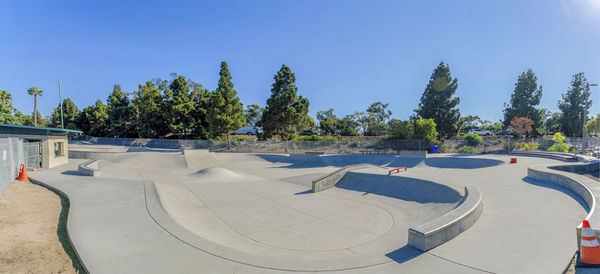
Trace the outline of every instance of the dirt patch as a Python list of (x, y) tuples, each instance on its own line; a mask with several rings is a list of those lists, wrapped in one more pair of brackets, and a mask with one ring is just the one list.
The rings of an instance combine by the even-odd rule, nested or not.
[(6, 191), (0, 199), (0, 249), (0, 273), (80, 273), (84, 272), (73, 251), (66, 234), (66, 220), (68, 209), (68, 201), (60, 197), (55, 193), (41, 186), (26, 182), (14, 182)]

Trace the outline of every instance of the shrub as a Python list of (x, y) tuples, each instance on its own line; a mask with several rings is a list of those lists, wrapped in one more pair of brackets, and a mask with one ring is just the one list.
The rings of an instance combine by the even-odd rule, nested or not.
[(569, 152), (569, 148), (567, 144), (564, 142), (566, 138), (559, 132), (555, 134), (554, 135), (552, 139), (554, 141), (554, 145), (548, 148), (548, 151), (555, 152)]
[(327, 136), (321, 139), (324, 141), (337, 142), (338, 140), (338, 138), (334, 136)]
[(478, 153), (477, 149), (473, 146), (466, 146), (466, 145), (454, 151), (457, 153), (475, 154)]
[(240, 136), (242, 137), (238, 137), (237, 140), (238, 141), (242, 142), (240, 141), (246, 141), (249, 139), (245, 136)]
[(322, 141), (324, 140), (323, 137), (316, 135), (311, 135), (309, 136), (304, 136), (294, 137), (290, 140), (293, 141)]
[(475, 147), (479, 145), (482, 142), (483, 138), (483, 137), (477, 134), (473, 133), (470, 133), (465, 135), (464, 139), (467, 145), (469, 145)]
[(515, 150), (520, 150), (527, 151), (536, 150), (538, 149), (538, 145), (537, 143), (529, 142), (514, 142), (516, 143), (511, 143), (512, 149)]

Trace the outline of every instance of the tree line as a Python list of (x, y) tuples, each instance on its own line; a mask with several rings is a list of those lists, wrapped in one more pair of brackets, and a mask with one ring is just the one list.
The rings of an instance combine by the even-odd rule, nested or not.
[[(365, 136), (385, 136), (398, 139), (449, 139), (478, 126), (493, 131), (510, 128), (516, 130), (527, 129), (524, 134), (536, 136), (562, 131), (566, 136), (581, 136), (585, 116), (591, 105), (589, 84), (583, 73), (573, 75), (570, 87), (558, 103), (560, 111), (553, 113), (539, 107), (542, 95), (542, 87), (531, 69), (519, 74), (509, 102), (504, 104), (503, 121), (491, 122), (472, 115), (462, 116), (458, 107), (461, 98), (455, 96), (459, 80), (451, 75), (450, 67), (442, 61), (433, 71), (413, 115), (407, 120), (392, 119), (388, 103), (374, 102), (364, 111), (358, 111), (341, 117), (335, 116), (333, 108), (316, 112), (317, 123), (308, 113), (310, 104), (307, 98), (299, 95), (295, 75), (286, 64), (275, 74), (270, 96), (263, 107), (254, 103), (244, 108), (233, 85), (232, 77), (226, 62), (221, 63), (217, 88), (212, 91), (184, 76), (172, 74), (172, 80), (154, 79), (138, 86), (134, 92), (126, 92), (116, 83), (105, 102), (99, 99), (95, 103), (80, 110), (69, 98), (64, 99), (62, 104), (64, 128), (82, 130), (87, 135), (104, 137), (151, 138), (184, 138), (203, 139), (228, 138), (233, 131), (245, 126), (260, 128), (260, 137), (266, 139), (275, 137), (287, 140), (293, 138), (302, 130), (318, 130), (322, 135)], [(60, 103), (49, 117), (43, 118), (37, 110), (37, 100), (44, 92), (35, 86), (26, 91), (34, 97), (34, 113), (26, 115), (13, 108), (11, 93), (0, 89), (0, 123), (26, 125), (61, 127)], [(588, 132), (599, 132), (599, 116), (587, 122)]]

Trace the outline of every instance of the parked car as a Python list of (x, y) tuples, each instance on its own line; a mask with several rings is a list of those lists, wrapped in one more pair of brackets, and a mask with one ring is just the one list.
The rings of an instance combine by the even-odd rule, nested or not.
[(257, 134), (257, 130), (255, 128), (251, 127), (243, 127), (233, 132), (234, 135), (255, 135)]
[(496, 135), (511, 135), (511, 132), (508, 130), (502, 130), (498, 131)]
[(476, 128), (474, 129), (470, 129), (468, 133), (475, 133), (475, 134), (488, 136), (492, 135), (491, 132), (486, 130)]
[(318, 135), (318, 133), (314, 131), (310, 130), (304, 130), (306, 131), (302, 131), (300, 135), (307, 136)]

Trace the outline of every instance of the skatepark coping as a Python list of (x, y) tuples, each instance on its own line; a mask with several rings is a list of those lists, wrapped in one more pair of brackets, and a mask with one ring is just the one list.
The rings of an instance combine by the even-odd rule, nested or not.
[(481, 214), (483, 209), (481, 192), (475, 187), (465, 187), (465, 196), (462, 201), (455, 209), (427, 223), (415, 227), (409, 228), (408, 245), (412, 246), (424, 252), (429, 250), (446, 242), (463, 232), (473, 225), (478, 219)]

